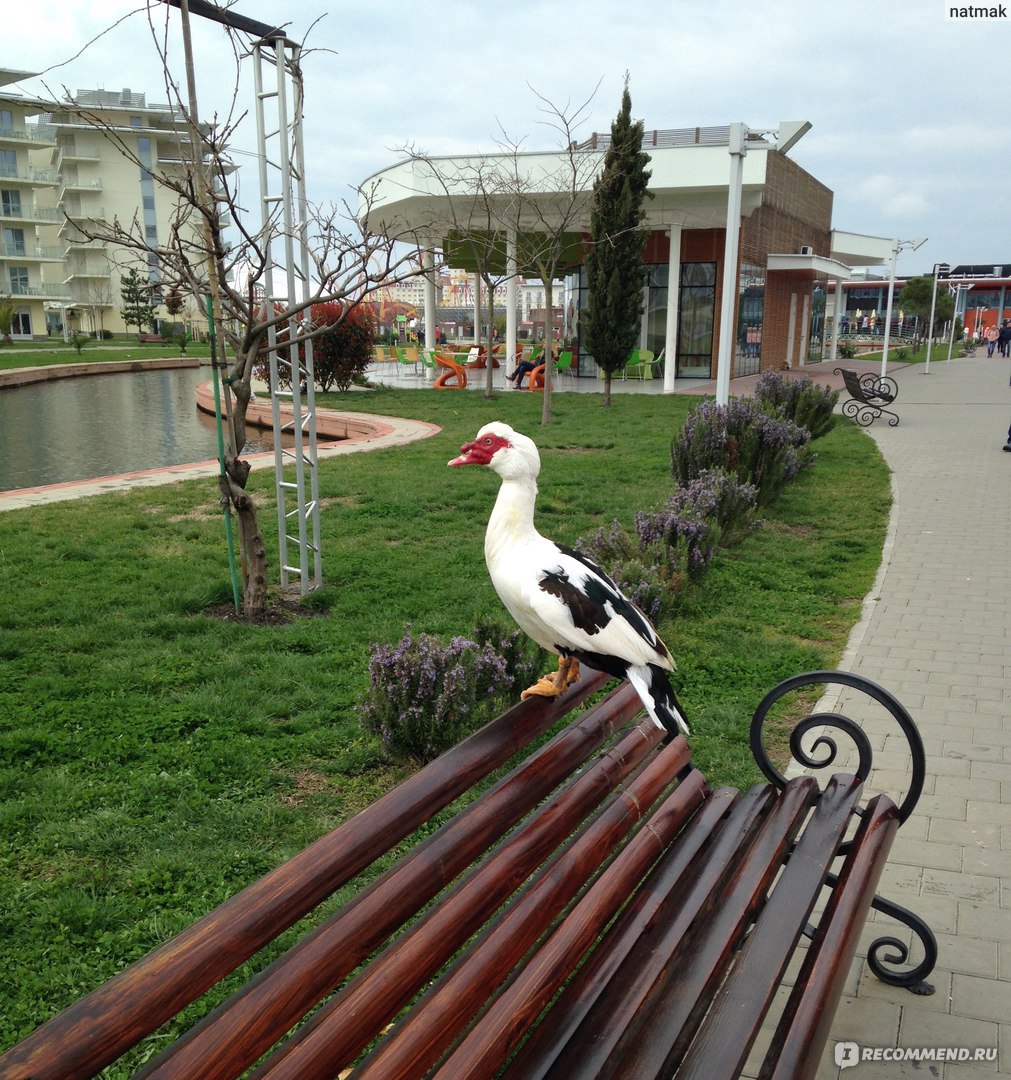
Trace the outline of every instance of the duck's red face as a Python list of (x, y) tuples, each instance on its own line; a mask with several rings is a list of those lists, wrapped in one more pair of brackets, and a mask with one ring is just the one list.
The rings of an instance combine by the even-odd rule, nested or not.
[(473, 465), (489, 465), (493, 457), (500, 449), (507, 448), (512, 445), (507, 439), (495, 433), (487, 432), (483, 434), (479, 432), (478, 437), (473, 441), (462, 446), (460, 455), (449, 462), (448, 466)]

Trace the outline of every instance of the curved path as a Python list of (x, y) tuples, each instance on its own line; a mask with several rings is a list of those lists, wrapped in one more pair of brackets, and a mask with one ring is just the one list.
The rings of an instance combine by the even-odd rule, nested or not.
[[(927, 777), (924, 795), (897, 838), (879, 891), (925, 918), (938, 938), (935, 995), (921, 998), (878, 982), (861, 959), (855, 966), (834, 1023), (819, 1078), (840, 1076), (832, 1058), (835, 1041), (852, 1041), (863, 1047), (955, 1051), (955, 1061), (873, 1061), (840, 1075), (884, 1080), (917, 1075), (961, 1080), (1011, 1075), (1011, 568), (1011, 453), (1002, 452), (1011, 416), (1010, 363), (981, 357), (939, 363), (893, 368), (888, 373), (901, 384), (896, 409), (902, 421), (893, 429), (878, 421), (869, 429), (891, 469), (894, 503), (882, 567), (841, 665), (886, 686), (908, 707), (926, 742)], [(891, 793), (907, 773), (908, 755), (891, 735), (871, 729), (878, 769), (870, 780)], [(956, 1060), (961, 1053), (999, 1048), (997, 1061)], [(881, 918), (865, 941), (896, 925)]]

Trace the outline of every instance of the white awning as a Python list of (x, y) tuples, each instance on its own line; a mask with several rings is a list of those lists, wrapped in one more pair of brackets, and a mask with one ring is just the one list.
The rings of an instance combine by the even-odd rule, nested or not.
[(772, 252), (767, 258), (767, 271), (772, 272), (777, 271), (806, 272), (816, 276), (822, 276), (847, 281), (852, 275), (850, 267), (835, 259), (810, 253), (777, 254)]

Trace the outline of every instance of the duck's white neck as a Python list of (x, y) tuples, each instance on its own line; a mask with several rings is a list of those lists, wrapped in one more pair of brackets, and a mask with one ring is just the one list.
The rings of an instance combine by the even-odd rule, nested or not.
[(487, 527), (485, 539), (485, 549), (486, 559), (490, 564), (501, 556), (507, 555), (510, 547), (537, 535), (534, 525), (534, 514), (537, 492), (536, 480), (531, 477), (502, 481)]

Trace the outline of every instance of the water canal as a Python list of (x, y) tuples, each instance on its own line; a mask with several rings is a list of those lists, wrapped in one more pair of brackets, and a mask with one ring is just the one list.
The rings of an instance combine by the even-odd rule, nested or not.
[[(69, 378), (0, 389), (0, 492), (208, 460), (218, 456), (214, 419), (196, 409), (194, 394), (196, 386), (210, 378), (211, 369), (204, 367)], [(252, 429), (245, 453), (273, 449), (272, 432)]]

